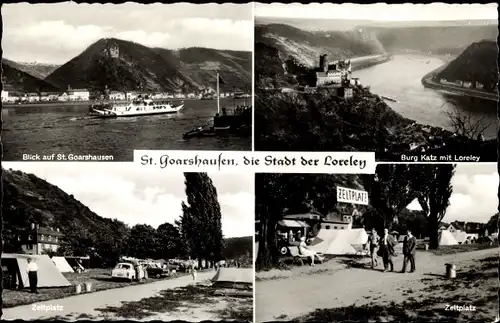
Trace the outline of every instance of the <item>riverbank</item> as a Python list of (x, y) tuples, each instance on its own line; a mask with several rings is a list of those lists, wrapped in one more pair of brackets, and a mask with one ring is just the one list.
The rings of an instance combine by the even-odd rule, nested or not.
[[(97, 100), (95, 101), (65, 101), (43, 102), (28, 103), (18, 104), (10, 104), (2, 103), (2, 107), (7, 109), (28, 108), (53, 107), (76, 107), (89, 106), (93, 104), (125, 104), (131, 102), (126, 100)], [(199, 99), (195, 99), (189, 98), (183, 99), (171, 98), (173, 99), (155, 100), (152, 101), (170, 101), (174, 102), (179, 101), (211, 101), (215, 102), (217, 99), (209, 100)], [(251, 98), (237, 98), (236, 101), (240, 102), (246, 100), (250, 102)], [(221, 102), (224, 100), (232, 100), (232, 98), (221, 98)]]
[(352, 67), (352, 71), (357, 71), (362, 69), (367, 68), (390, 61), (392, 56), (389, 54), (382, 54), (384, 55), (373, 56), (369, 56), (356, 58), (351, 60)]
[(448, 93), (453, 94), (459, 96), (465, 96), (498, 102), (499, 98), (498, 94), (496, 94), (478, 90), (455, 86), (448, 84), (442, 84), (434, 81), (434, 77), (445, 68), (449, 64), (444, 64), (444, 65), (428, 73), (422, 77), (421, 82), (424, 87), (429, 88), (436, 90), (446, 91)]
[[(255, 109), (255, 149), (265, 151), (375, 151), (377, 161), (396, 162), (493, 162), (497, 160), (495, 139), (482, 141), (465, 137), (442, 128), (421, 124), (403, 116), (392, 109), (377, 95), (362, 87), (355, 87), (353, 99), (345, 100), (327, 92), (314, 94), (295, 92), (286, 93), (257, 90)], [(293, 118), (283, 118), (292, 114)]]

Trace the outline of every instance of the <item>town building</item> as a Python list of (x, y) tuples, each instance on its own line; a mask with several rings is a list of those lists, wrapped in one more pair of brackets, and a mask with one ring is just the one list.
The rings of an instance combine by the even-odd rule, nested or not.
[(112, 100), (125, 100), (126, 98), (126, 94), (122, 92), (116, 91), (111, 91), (109, 94), (109, 99)]
[(46, 102), (53, 101), (57, 101), (59, 96), (59, 93), (53, 92), (42, 92), (40, 95), (40, 100)]
[(28, 93), (27, 97), (28, 101), (28, 102), (33, 103), (31, 102), (36, 102), (40, 101), (40, 94), (36, 93)]
[(67, 93), (65, 92), (63, 93), (62, 94), (58, 96), (58, 101), (69, 101), (69, 97)]
[(8, 102), (9, 100), (9, 92), (7, 91), (2, 90), (1, 93), (1, 101), (4, 102)]
[(138, 96), (139, 95), (135, 92), (126, 92), (125, 96), (126, 98), (126, 100), (133, 100), (137, 98)]
[(19, 236), (18, 240), (20, 241), (23, 252), (27, 254), (39, 255), (45, 253), (49, 251), (53, 252), (57, 252), (61, 242), (61, 240), (64, 235), (58, 228), (48, 227), (41, 227), (38, 225), (32, 223), (30, 228), (23, 237)]
[(90, 97), (90, 92), (86, 89), (73, 89), (69, 86), (68, 85), (67, 96), (70, 101), (89, 101)]

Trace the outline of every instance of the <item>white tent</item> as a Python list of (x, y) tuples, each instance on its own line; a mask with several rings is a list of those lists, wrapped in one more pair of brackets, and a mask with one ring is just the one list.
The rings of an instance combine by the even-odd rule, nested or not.
[(439, 245), (457, 245), (458, 243), (457, 241), (450, 231), (446, 230), (442, 230), (439, 235)]
[(463, 231), (459, 230), (456, 231), (452, 233), (452, 234), (458, 243), (464, 243), (467, 239), (467, 233)]
[(1, 256), (2, 261), (2, 265), (10, 266), (12, 271), (16, 274), (18, 283), (21, 288), (29, 288), (29, 281), (27, 271), (28, 264), (27, 259), (30, 258), (34, 260), (38, 267), (38, 287), (42, 288), (47, 287), (62, 287), (71, 286), (70, 282), (66, 279), (47, 255), (37, 255), (15, 254), (7, 254), (3, 253)]
[(243, 289), (251, 289), (253, 285), (254, 273), (253, 268), (219, 268), (217, 272), (211, 280), (214, 287), (230, 288)]
[(59, 271), (63, 273), (68, 272), (74, 272), (73, 268), (71, 267), (64, 257), (53, 256), (51, 259)]
[(362, 245), (366, 243), (368, 239), (368, 235), (364, 229), (336, 230), (322, 229), (318, 234), (311, 244), (310, 248), (317, 252), (325, 254), (337, 255), (356, 254), (356, 250), (352, 245)]

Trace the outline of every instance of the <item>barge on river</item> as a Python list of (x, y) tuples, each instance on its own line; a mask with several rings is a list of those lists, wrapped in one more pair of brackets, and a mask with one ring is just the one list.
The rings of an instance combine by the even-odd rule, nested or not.
[(172, 102), (156, 101), (149, 99), (138, 99), (126, 104), (115, 104), (111, 103), (107, 104), (103, 104), (91, 105), (89, 115), (99, 118), (135, 117), (136, 116), (170, 114), (179, 112), (184, 106), (184, 102), (182, 101), (178, 104), (174, 105)]

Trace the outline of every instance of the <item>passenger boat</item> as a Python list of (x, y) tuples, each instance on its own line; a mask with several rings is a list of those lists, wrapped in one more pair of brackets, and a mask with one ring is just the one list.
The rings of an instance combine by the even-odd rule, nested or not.
[(176, 105), (170, 102), (161, 101), (154, 101), (150, 99), (138, 99), (126, 104), (102, 104), (90, 106), (90, 115), (99, 118), (133, 117), (138, 116), (150, 115), (169, 114), (176, 113), (184, 107), (184, 102), (182, 101)]
[(381, 96), (382, 99), (393, 102), (397, 102), (398, 101), (394, 98), (385, 96)]

